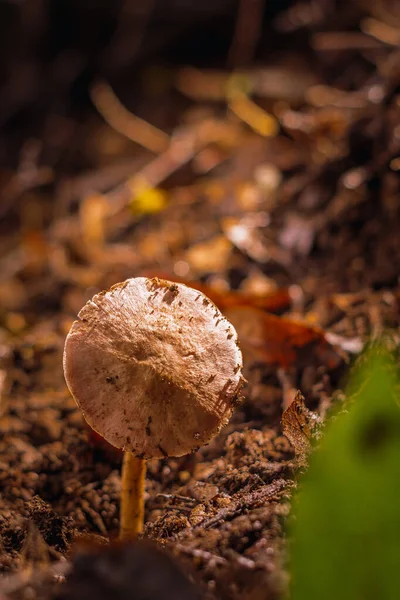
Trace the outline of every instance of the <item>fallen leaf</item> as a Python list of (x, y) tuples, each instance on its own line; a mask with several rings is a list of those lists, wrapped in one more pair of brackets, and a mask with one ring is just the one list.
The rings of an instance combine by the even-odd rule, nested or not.
[(206, 285), (196, 284), (189, 284), (193, 287), (204, 293), (224, 312), (229, 308), (240, 307), (256, 308), (262, 310), (273, 312), (278, 312), (290, 306), (291, 300), (288, 290), (284, 289), (277, 290), (265, 295), (250, 294), (233, 291), (222, 292), (219, 290), (215, 290)]
[(306, 464), (308, 455), (312, 446), (312, 440), (316, 435), (318, 428), (322, 423), (320, 417), (308, 409), (305, 404), (303, 395), (298, 391), (294, 399), (289, 406), (283, 413), (281, 421), (283, 433), (289, 440), (295, 451), (296, 457), (300, 464)]
[(326, 340), (323, 330), (287, 318), (269, 314), (258, 308), (247, 306), (234, 305), (230, 307), (224, 307), (224, 314), (233, 325), (237, 331), (243, 353), (246, 360), (265, 362), (287, 368), (293, 365), (301, 368), (313, 362), (333, 369), (339, 365), (342, 359), (334, 347)]

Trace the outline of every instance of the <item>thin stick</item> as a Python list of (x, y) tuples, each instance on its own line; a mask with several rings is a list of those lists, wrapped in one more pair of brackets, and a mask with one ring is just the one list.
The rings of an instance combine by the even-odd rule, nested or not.
[(120, 523), (120, 540), (136, 538), (143, 531), (144, 519), (144, 485), (146, 470), (146, 460), (135, 457), (131, 452), (125, 451), (122, 466), (122, 481), (121, 500)]
[(118, 132), (153, 152), (157, 154), (167, 150), (169, 143), (169, 137), (166, 133), (137, 116), (132, 113), (121, 103), (108, 83), (99, 81), (91, 88), (91, 99), (97, 109), (107, 123)]
[(240, 0), (233, 41), (229, 53), (228, 62), (231, 67), (236, 68), (244, 65), (247, 66), (253, 61), (255, 49), (260, 37), (265, 0)]

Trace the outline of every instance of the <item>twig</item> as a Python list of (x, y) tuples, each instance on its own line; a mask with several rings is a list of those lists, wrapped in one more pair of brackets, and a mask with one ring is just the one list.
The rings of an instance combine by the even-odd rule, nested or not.
[(24, 145), (20, 154), (20, 162), (16, 172), (2, 190), (2, 197), (0, 205), (0, 218), (4, 218), (8, 211), (22, 194), (41, 186), (46, 185), (52, 182), (54, 178), (53, 170), (49, 167), (39, 165), (39, 157), (41, 150), (41, 145), (39, 141), (35, 140), (28, 140)]
[(247, 124), (260, 135), (267, 137), (274, 137), (279, 132), (279, 126), (278, 122), (274, 116), (268, 113), (250, 99), (247, 94), (237, 91), (232, 97), (229, 102), (229, 108), (235, 115)]
[(265, 0), (240, 0), (236, 22), (235, 32), (229, 53), (228, 62), (229, 66), (234, 67), (250, 64), (253, 59), (256, 46), (260, 36)]
[(177, 132), (172, 138), (168, 149), (151, 161), (140, 171), (123, 184), (107, 194), (110, 204), (109, 216), (114, 216), (125, 208), (127, 204), (134, 194), (141, 191), (145, 188), (157, 187), (174, 172), (189, 162), (208, 144), (218, 140), (221, 122), (215, 119), (209, 119), (199, 124), (189, 126)]
[[(224, 557), (219, 556), (203, 549), (194, 548), (178, 543), (173, 545), (173, 548), (179, 552), (201, 560), (212, 570), (217, 566), (227, 566), (230, 561)], [(250, 570), (254, 569), (256, 565), (252, 560), (240, 555), (235, 552), (234, 555), (234, 562), (239, 566)]]
[(202, 550), (203, 549), (193, 548), (179, 543), (172, 546), (179, 552), (191, 556), (195, 558), (199, 558), (211, 566), (226, 565), (228, 561), (224, 558), (216, 555), (208, 551)]
[(363, 33), (359, 32), (350, 32), (345, 31), (341, 32), (322, 32), (314, 34), (311, 39), (311, 43), (313, 48), (318, 51), (333, 52), (350, 50), (373, 49), (377, 49), (382, 48), (382, 42), (376, 39), (374, 39)]
[(393, 26), (387, 23), (378, 20), (371, 17), (367, 17), (361, 21), (360, 26), (361, 30), (366, 34), (375, 38), (381, 42), (390, 45), (397, 47), (400, 43), (400, 32), (399, 28)]
[(209, 529), (214, 527), (223, 521), (231, 520), (246, 510), (259, 507), (273, 499), (292, 483), (284, 479), (278, 479), (269, 485), (265, 485), (258, 489), (250, 492), (242, 496), (237, 500), (233, 500), (229, 506), (220, 510), (212, 517), (202, 521), (194, 527), (188, 527), (182, 530), (170, 539), (175, 540), (180, 539), (190, 531), (201, 529)]
[(227, 87), (231, 84), (232, 78), (238, 79), (246, 85), (247, 92), (255, 96), (264, 98), (285, 100), (296, 103), (302, 101), (305, 93), (311, 85), (316, 85), (316, 80), (311, 73), (303, 70), (296, 70), (282, 66), (270, 66), (268, 67), (236, 70), (234, 74), (211, 69), (203, 70), (192, 67), (186, 67), (179, 70), (176, 77), (176, 87), (184, 95), (197, 101), (218, 102), (226, 101), (226, 95)]
[(184, 503), (198, 504), (196, 499), (185, 496), (183, 496), (176, 494), (172, 494), (158, 493), (155, 498), (155, 499), (160, 498), (167, 499)]
[(88, 194), (99, 193), (103, 193), (119, 185), (136, 171), (143, 167), (148, 158), (141, 156), (122, 160), (116, 164), (109, 165), (93, 170), (88, 171), (76, 176), (62, 180), (57, 191), (57, 195), (59, 199), (58, 203), (62, 211), (58, 216), (59, 218), (64, 216), (68, 212), (70, 204), (74, 201), (83, 197)]
[(121, 69), (123, 66), (132, 65), (135, 61), (147, 32), (154, 6), (156, 0), (144, 0), (132, 4), (131, 0), (124, 0), (119, 13), (117, 25), (114, 30), (113, 36), (110, 43), (105, 51), (107, 56), (106, 60), (110, 67), (110, 71), (114, 72)]
[(165, 133), (151, 124), (128, 111), (122, 104), (108, 83), (104, 82), (98, 82), (91, 88), (91, 96), (93, 103), (106, 122), (114, 129), (121, 134), (153, 152), (157, 154), (164, 151), (168, 147), (169, 141), (169, 136)]

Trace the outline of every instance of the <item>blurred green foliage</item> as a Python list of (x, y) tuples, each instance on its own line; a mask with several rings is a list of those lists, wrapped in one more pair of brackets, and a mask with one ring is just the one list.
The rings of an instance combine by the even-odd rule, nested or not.
[(290, 548), (291, 600), (396, 600), (400, 599), (400, 438), (399, 375), (395, 358), (383, 348), (373, 347), (366, 352), (353, 373), (348, 387), (346, 410), (332, 418), (319, 445), (311, 457), (309, 469), (300, 482), (299, 491), (294, 500), (289, 528)]

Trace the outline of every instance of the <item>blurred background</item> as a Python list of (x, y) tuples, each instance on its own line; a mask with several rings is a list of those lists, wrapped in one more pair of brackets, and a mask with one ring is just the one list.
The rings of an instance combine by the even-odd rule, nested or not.
[(398, 282), (399, 246), (397, 242), (399, 146), (400, 7), (389, 0), (346, 2), (338, 0), (221, 0), (198, 3), (192, 0), (90, 1), (1, 0), (0, 5), (0, 255), (0, 317), (6, 330), (17, 333), (36, 320), (40, 313), (73, 315), (93, 292), (123, 278), (153, 271), (177, 278), (208, 282), (222, 290), (241, 288), (262, 293), (287, 286), (300, 286), (302, 299), (311, 297), (322, 284), (327, 291), (356, 291), (366, 286), (378, 289)]

